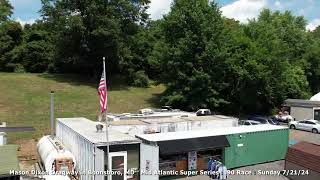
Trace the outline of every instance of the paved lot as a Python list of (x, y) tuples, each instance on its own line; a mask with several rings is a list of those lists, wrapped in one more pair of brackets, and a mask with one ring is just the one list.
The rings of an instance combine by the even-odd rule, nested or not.
[[(289, 179), (284, 176), (280, 175), (260, 175), (257, 173), (264, 173), (277, 172), (283, 170), (284, 166), (284, 160), (280, 161), (278, 161), (274, 162), (261, 164), (250, 166), (243, 167), (235, 169), (232, 171), (236, 174), (232, 175), (229, 175), (228, 180), (287, 180)], [(211, 179), (207, 176), (196, 176), (192, 177), (178, 178), (180, 180), (207, 180)], [(243, 173), (250, 173), (250, 175), (240, 175)]]
[[(274, 162), (261, 164), (250, 166), (243, 167), (235, 169), (235, 172), (251, 172), (252, 174), (256, 173), (260, 170), (271, 172), (272, 171), (280, 171), (284, 169), (284, 160), (280, 161), (278, 161)], [(301, 141), (306, 141), (314, 143), (320, 144), (320, 134), (314, 134), (310, 132), (303, 131), (297, 130), (290, 130), (290, 140), (294, 140), (298, 142)], [(228, 179), (229, 180), (287, 180), (289, 179), (281, 175), (280, 176), (276, 175), (230, 175)], [(181, 180), (209, 180), (210, 178), (206, 176), (197, 176), (193, 177), (179, 178)]]
[(294, 140), (299, 142), (300, 141), (305, 141), (317, 144), (320, 144), (320, 134), (316, 134), (309, 132), (297, 130), (290, 130), (290, 140)]

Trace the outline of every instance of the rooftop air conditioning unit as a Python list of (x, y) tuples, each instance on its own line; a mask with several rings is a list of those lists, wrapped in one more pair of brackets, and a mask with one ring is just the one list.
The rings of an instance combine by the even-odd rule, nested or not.
[(104, 125), (100, 123), (98, 123), (97, 125), (96, 123), (96, 128), (97, 132), (102, 132)]

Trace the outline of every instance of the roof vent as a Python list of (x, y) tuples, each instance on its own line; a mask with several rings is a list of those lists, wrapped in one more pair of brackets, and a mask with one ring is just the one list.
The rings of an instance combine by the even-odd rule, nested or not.
[(104, 125), (100, 123), (99, 122), (96, 126), (97, 133), (98, 132), (102, 132)]

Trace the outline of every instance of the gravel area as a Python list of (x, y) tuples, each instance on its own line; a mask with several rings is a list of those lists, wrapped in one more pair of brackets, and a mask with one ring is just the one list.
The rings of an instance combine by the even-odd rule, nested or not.
[[(289, 179), (284, 176), (280, 175), (281, 176), (275, 175), (257, 175), (259, 172), (259, 170), (270, 172), (272, 171), (275, 172), (280, 171), (284, 169), (284, 160), (280, 160), (282, 161), (278, 161), (250, 166), (243, 167), (235, 169), (234, 168), (235, 173), (240, 172), (238, 173), (244, 172), (251, 173), (251, 175), (230, 175), (227, 180), (287, 180)], [(310, 132), (303, 131), (297, 130), (290, 130), (290, 134), (289, 136), (290, 140), (294, 140), (298, 142), (301, 141), (305, 141), (320, 144), (320, 134), (314, 134)], [(206, 176), (196, 176), (192, 177), (178, 178), (181, 180), (209, 180), (210, 178)]]

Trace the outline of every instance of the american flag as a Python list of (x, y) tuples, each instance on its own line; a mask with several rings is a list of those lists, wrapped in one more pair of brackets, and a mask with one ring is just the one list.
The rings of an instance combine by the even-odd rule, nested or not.
[(100, 80), (100, 83), (98, 89), (99, 98), (100, 98), (101, 113), (105, 112), (107, 109), (107, 89), (105, 85), (105, 81), (104, 74), (103, 72)]

